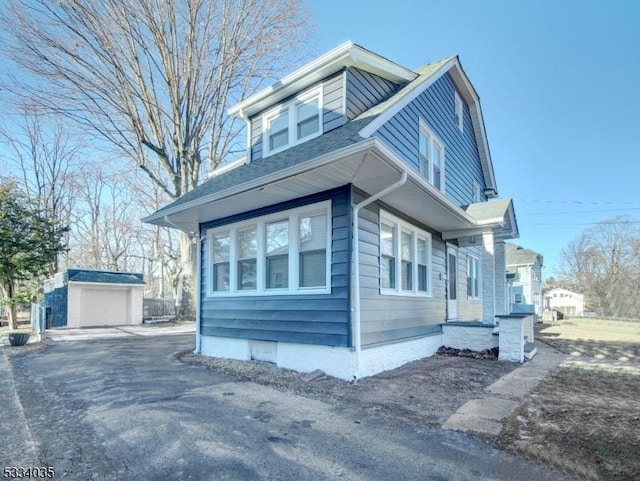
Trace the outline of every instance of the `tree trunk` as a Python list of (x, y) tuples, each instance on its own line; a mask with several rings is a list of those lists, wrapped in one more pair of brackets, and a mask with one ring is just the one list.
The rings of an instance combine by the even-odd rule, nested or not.
[(182, 318), (195, 319), (195, 287), (197, 283), (195, 282), (196, 272), (196, 245), (187, 233), (180, 232), (180, 250), (182, 267), (177, 292), (178, 316)]
[(14, 301), (15, 290), (16, 292), (15, 286), (13, 282), (9, 282), (7, 289), (7, 298), (9, 301), (9, 329), (18, 329), (17, 312), (17, 305)]

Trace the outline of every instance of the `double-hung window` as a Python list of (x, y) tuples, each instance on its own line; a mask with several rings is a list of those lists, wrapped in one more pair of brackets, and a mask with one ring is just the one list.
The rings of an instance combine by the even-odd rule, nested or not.
[(480, 298), (479, 285), (479, 259), (473, 256), (469, 255), (467, 257), (467, 294), (468, 298), (476, 299)]
[(321, 100), (322, 88), (319, 87), (300, 95), (294, 99), (264, 114), (263, 119), (263, 143), (265, 147), (265, 155), (270, 155), (307, 140), (321, 134), (322, 116), (322, 109)]
[(444, 190), (444, 145), (426, 125), (423, 121), (420, 121), (419, 136), (419, 164), (421, 174), (435, 187), (440, 190)]
[(464, 128), (464, 121), (463, 114), (464, 110), (463, 106), (463, 102), (457, 91), (455, 91), (454, 98), (454, 119), (455, 123), (460, 131), (463, 132)]
[(326, 286), (327, 234), (327, 214), (323, 211), (322, 211), (299, 216), (299, 249), (299, 285), (304, 288), (321, 287)]
[(255, 290), (257, 286), (257, 229), (256, 224), (237, 230), (237, 290)]
[(403, 295), (420, 295), (427, 296), (431, 294), (431, 235), (418, 228), (385, 212), (381, 212), (380, 233), (380, 286), (382, 294)]
[(213, 253), (212, 278), (212, 290), (216, 292), (230, 291), (230, 256), (231, 238), (230, 231), (226, 230), (214, 234), (211, 242)]
[(318, 203), (208, 230), (210, 256), (209, 295), (255, 295), (321, 293), (330, 293), (331, 232), (330, 221), (331, 201)]

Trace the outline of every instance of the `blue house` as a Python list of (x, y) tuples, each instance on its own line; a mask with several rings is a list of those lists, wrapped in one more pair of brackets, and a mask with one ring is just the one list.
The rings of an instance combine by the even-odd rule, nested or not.
[(246, 158), (215, 174), (195, 189), (144, 220), (194, 233), (200, 241), (196, 350), (206, 355), (242, 359), (260, 359), (303, 372), (318, 369), (344, 379), (361, 378), (433, 354), (442, 344), (480, 348), (474, 326), (488, 327), (487, 343), (494, 343), (494, 316), (507, 313), (504, 242), (519, 235), (511, 199), (499, 199), (478, 96), (455, 55), (412, 71), (348, 41), (230, 109), (229, 113), (246, 120), (248, 141)]

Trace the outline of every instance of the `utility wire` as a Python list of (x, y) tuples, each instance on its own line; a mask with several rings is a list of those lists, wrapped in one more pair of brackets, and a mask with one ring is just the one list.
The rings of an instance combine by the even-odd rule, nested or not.
[(534, 199), (516, 199), (516, 201), (521, 202), (539, 203), (558, 204), (566, 204), (589, 205), (640, 205), (640, 201), (593, 201), (571, 200), (556, 200)]

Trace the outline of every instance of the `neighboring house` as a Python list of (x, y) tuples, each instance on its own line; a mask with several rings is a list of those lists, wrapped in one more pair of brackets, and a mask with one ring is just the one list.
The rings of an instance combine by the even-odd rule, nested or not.
[(543, 311), (542, 286), (542, 278), (543, 256), (532, 250), (510, 243), (506, 243), (506, 261), (507, 273), (511, 279), (510, 283), (510, 291), (509, 298), (512, 305), (512, 311), (516, 312), (522, 309), (524, 305), (528, 305), (533, 306), (534, 311), (537, 316), (541, 316)]
[(143, 296), (145, 285), (142, 274), (134, 273), (94, 270), (90, 269), (71, 268), (44, 282), (45, 312), (46, 328), (59, 327), (91, 327), (95, 326), (140, 324), (143, 320)]
[(562, 288), (556, 287), (544, 293), (544, 302), (545, 310), (557, 310), (562, 312), (566, 316), (583, 316), (585, 309), (584, 295)]
[(495, 315), (505, 313), (506, 297), (504, 241), (519, 235), (511, 199), (499, 199), (478, 96), (455, 56), (412, 71), (349, 42), (333, 50), (230, 109), (230, 113), (245, 120), (248, 128), (247, 159), (215, 174), (192, 191), (144, 220), (192, 233), (199, 242), (196, 350), (206, 355), (244, 359), (262, 359), (299, 371), (321, 370), (344, 379), (364, 377), (434, 353), (443, 343), (443, 323), (450, 321), (475, 321), (493, 326)]

